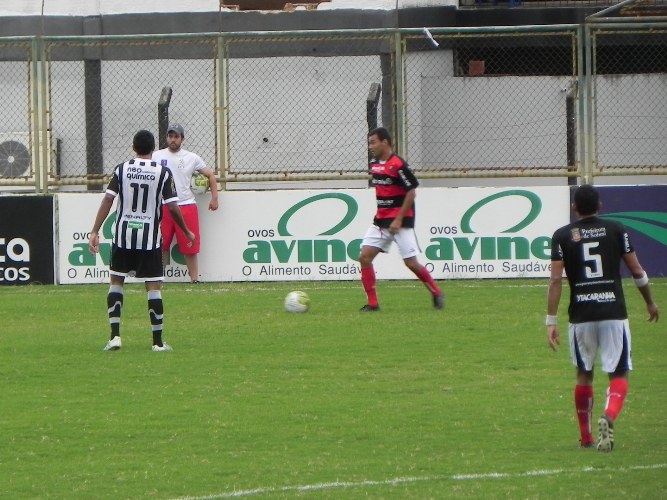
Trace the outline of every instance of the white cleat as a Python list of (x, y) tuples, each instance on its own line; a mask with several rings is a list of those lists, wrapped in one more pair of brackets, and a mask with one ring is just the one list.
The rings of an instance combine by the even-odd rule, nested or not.
[(116, 336), (112, 338), (114, 339), (109, 340), (104, 348), (104, 351), (113, 351), (118, 350), (122, 347), (121, 338), (120, 336)]
[(174, 350), (168, 344), (164, 343), (163, 342), (163, 346), (153, 345), (152, 347), (152, 351), (155, 352), (171, 352)]

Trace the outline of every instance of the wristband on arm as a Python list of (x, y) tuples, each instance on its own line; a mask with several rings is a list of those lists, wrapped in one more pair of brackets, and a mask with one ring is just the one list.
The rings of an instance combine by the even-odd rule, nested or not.
[(648, 285), (649, 283), (649, 279), (645, 271), (644, 271), (643, 275), (639, 278), (634, 278), (635, 285), (638, 287), (642, 287)]

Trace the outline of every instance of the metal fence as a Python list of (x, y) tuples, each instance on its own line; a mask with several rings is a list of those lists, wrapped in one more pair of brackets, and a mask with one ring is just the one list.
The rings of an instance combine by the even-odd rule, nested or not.
[(576, 173), (576, 160), (567, 156), (568, 147), (574, 148), (574, 136), (568, 136), (568, 98), (576, 97), (577, 69), (577, 29), (571, 26), (525, 29), (469, 30), (463, 33), (434, 32), (432, 41), (421, 33), (409, 34), (404, 37), (407, 49), (406, 66), (406, 135), (404, 148), (411, 162), (434, 177), (445, 173), (452, 176), (529, 175), (564, 175)]
[(0, 38), (0, 101), (5, 119), (0, 125), (0, 187), (15, 190), (98, 189), (106, 183), (115, 165), (131, 157), (131, 137), (137, 129), (147, 128), (163, 139), (167, 121), (182, 123), (186, 132), (185, 148), (198, 153), (217, 173), (223, 184), (236, 181), (364, 179), (367, 175), (366, 134), (370, 127), (383, 124), (393, 132), (397, 151), (406, 158), (421, 177), (583, 177), (667, 173), (667, 88), (666, 84), (667, 23), (597, 24), (491, 28), (457, 28), (344, 31), (270, 32), (84, 37)]
[(341, 33), (262, 34), (238, 34), (225, 37), (224, 42), (226, 68), (225, 103), (226, 113), (227, 151), (224, 175), (227, 180), (248, 178), (269, 179), (317, 178), (321, 177), (346, 178), (363, 176), (367, 168), (367, 96), (372, 85), (380, 84), (383, 90), (379, 100), (393, 101), (394, 87), (391, 70), (393, 34), (389, 32), (345, 32)]
[(590, 27), (592, 73), (590, 99), (592, 107), (590, 158), (591, 171), (599, 175), (623, 175), (630, 169), (634, 171), (664, 173), (667, 160), (667, 25), (659, 25), (650, 30), (637, 30), (629, 26), (619, 26), (608, 25)]
[(35, 177), (35, 168), (31, 161), (38, 151), (32, 147), (36, 144), (32, 139), (33, 129), (30, 124), (36, 119), (36, 114), (31, 116), (36, 98), (31, 91), (34, 72), (30, 39), (19, 39), (10, 41), (0, 40), (0, 53), (4, 56), (0, 62), (0, 107), (3, 111), (4, 119), (4, 124), (0, 129), (0, 182), (6, 182), (21, 185), (29, 185), (29, 180)]
[[(500, 8), (513, 7), (536, 8), (545, 8), (566, 7), (577, 8), (586, 7), (603, 8), (618, 4), (617, 0), (459, 0), (459, 8), (472, 8), (477, 10), (487, 8)], [(664, 4), (664, 0), (641, 0), (641, 4), (644, 8)]]
[(186, 129), (186, 147), (195, 151), (212, 167), (218, 163), (215, 119), (217, 42), (216, 38), (132, 39), (107, 38), (103, 39), (88, 39), (44, 40), (44, 53), (49, 67), (47, 84), (49, 91), (48, 108), (50, 140), (55, 154), (50, 164), (50, 179), (53, 184), (79, 184), (85, 182), (93, 186), (107, 180), (114, 166), (131, 156), (131, 137), (134, 131), (144, 128), (158, 132), (158, 102), (163, 87), (172, 87), (175, 105), (170, 111), (170, 118), (181, 123)]

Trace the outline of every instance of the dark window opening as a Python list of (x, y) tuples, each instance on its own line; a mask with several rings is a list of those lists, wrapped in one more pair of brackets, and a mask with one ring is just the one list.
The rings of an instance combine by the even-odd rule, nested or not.
[[(459, 48), (454, 50), (454, 76), (506, 76), (510, 75), (521, 76), (569, 76), (576, 74), (575, 65), (572, 59), (573, 52), (571, 47), (478, 47), (474, 48)], [(483, 68), (481, 75), (479, 67)]]
[(596, 74), (635, 74), (658, 73), (667, 73), (667, 44), (657, 44), (655, 45), (616, 45), (598, 46), (596, 51), (595, 64), (595, 70)]

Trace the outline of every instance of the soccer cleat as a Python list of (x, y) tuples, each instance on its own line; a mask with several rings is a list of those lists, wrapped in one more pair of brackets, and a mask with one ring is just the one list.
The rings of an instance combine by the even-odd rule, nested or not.
[(360, 309), (360, 312), (376, 312), (380, 310), (380, 307), (378, 306), (371, 306), (367, 304)]
[(578, 446), (582, 449), (589, 449), (597, 447), (594, 441), (590, 441), (585, 443), (580, 442), (580, 446)]
[(104, 351), (113, 351), (118, 350), (120, 349), (122, 345), (120, 336), (114, 336), (113, 339), (109, 340), (104, 348)]
[(164, 343), (163, 344), (162, 346), (154, 345), (152, 347), (152, 351), (155, 352), (171, 352), (174, 350), (168, 344)]
[(612, 452), (614, 444), (613, 429), (613, 423), (610, 417), (605, 414), (603, 414), (598, 421), (599, 436), (598, 437), (597, 450), (601, 452)]
[(433, 298), (433, 307), (436, 309), (440, 310), (444, 309), (444, 297), (443, 293), (438, 295), (434, 295)]

